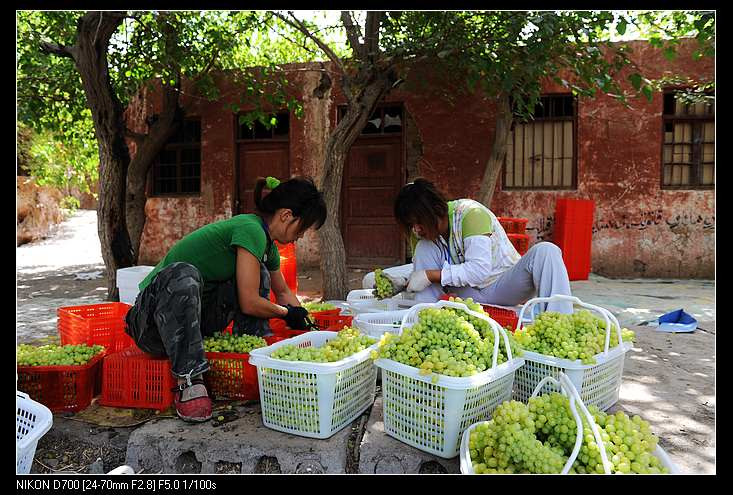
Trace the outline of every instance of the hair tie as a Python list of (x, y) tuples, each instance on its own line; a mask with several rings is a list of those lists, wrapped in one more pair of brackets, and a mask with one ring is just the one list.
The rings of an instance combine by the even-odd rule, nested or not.
[(272, 190), (279, 186), (281, 181), (276, 178), (269, 176), (266, 179), (266, 187), (271, 190)]

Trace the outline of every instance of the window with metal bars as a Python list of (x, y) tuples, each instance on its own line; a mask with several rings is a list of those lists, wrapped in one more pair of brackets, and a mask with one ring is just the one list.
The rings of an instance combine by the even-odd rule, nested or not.
[(201, 161), (201, 124), (200, 119), (185, 119), (176, 134), (164, 146), (152, 168), (152, 196), (181, 195), (200, 195)]
[(576, 185), (577, 164), (576, 143), (577, 113), (577, 100), (571, 95), (547, 95), (541, 97), (535, 108), (533, 119), (523, 122), (515, 120), (509, 135), (504, 166), (503, 189), (574, 189)]
[(691, 103), (686, 103), (675, 97), (676, 89), (669, 89), (664, 92), (662, 160), (662, 177), (661, 188), (666, 189), (712, 189), (715, 185), (715, 127), (714, 102), (710, 101)]

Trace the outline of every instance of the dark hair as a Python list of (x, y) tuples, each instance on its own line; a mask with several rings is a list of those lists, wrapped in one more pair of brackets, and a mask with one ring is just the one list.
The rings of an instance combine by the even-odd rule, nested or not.
[(411, 229), (414, 224), (420, 224), (433, 233), (438, 235), (438, 219), (447, 216), (448, 212), (447, 201), (441, 192), (437, 190), (432, 183), (422, 178), (418, 178), (402, 187), (394, 203), (394, 214), (396, 219), (406, 236), (410, 237)]
[(300, 230), (303, 232), (314, 225), (316, 229), (320, 228), (326, 220), (327, 212), (322, 193), (318, 191), (312, 179), (308, 177), (294, 177), (289, 180), (285, 180), (263, 197), (262, 192), (266, 185), (266, 179), (258, 178), (255, 184), (254, 193), (254, 200), (258, 214), (271, 215), (281, 208), (290, 209), (294, 216), (301, 220)]

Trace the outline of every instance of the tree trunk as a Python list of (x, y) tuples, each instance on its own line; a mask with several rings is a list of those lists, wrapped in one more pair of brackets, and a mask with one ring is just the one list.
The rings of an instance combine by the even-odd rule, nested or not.
[[(329, 138), (327, 145), (325, 163), (319, 180), (324, 196), (328, 213), (327, 220), (319, 230), (320, 248), (320, 264), (323, 281), (323, 299), (344, 299), (348, 292), (345, 248), (340, 226), (340, 204), (343, 173), (349, 150), (360, 134), (379, 101), (390, 89), (394, 78), (391, 70), (383, 70), (370, 79), (358, 96), (347, 97), (349, 101), (346, 113)], [(345, 81), (343, 85), (346, 93), (353, 86), (354, 82)]]
[(497, 99), (497, 109), (495, 137), (490, 156), (486, 165), (480, 190), (477, 200), (490, 209), (491, 202), (495, 188), (496, 181), (502, 168), (507, 149), (507, 141), (511, 128), (513, 117), (511, 109), (509, 95), (506, 93), (501, 93)]
[(94, 124), (99, 149), (100, 171), (99, 175), (98, 228), (102, 254), (107, 271), (108, 289), (108, 300), (119, 300), (116, 285), (116, 272), (118, 268), (129, 267), (133, 262), (133, 254), (126, 223), (124, 208), (127, 171), (130, 161), (129, 152), (125, 139), (125, 126), (122, 107), (113, 90), (108, 71), (107, 52), (110, 38), (123, 21), (124, 12), (89, 12), (80, 19), (77, 32), (77, 42), (73, 51), (75, 64), (80, 74)]
[(126, 221), (133, 252), (133, 263), (138, 264), (141, 238), (146, 221), (145, 208), (147, 197), (145, 191), (148, 173), (149, 169), (161, 150), (177, 130), (182, 118), (182, 110), (178, 104), (179, 100), (177, 87), (165, 86), (163, 110), (159, 117), (150, 127), (146, 137), (139, 141), (136, 153), (130, 164), (127, 175), (126, 210)]

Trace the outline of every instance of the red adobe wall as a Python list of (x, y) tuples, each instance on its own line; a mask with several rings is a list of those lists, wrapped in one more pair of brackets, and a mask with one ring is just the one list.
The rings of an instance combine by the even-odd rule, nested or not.
[[(596, 202), (592, 258), (593, 271), (603, 275), (629, 277), (714, 277), (714, 191), (660, 191), (662, 96), (657, 93), (650, 104), (644, 99), (633, 100), (629, 110), (609, 97), (583, 98), (578, 103), (578, 190), (568, 191), (501, 191), (500, 180), (490, 208), (498, 215), (529, 217), (528, 230), (533, 240), (551, 240), (555, 201), (559, 197), (593, 198)], [(434, 181), (450, 198), (474, 196), (478, 191), (494, 137), (494, 104), (482, 97), (458, 94), (451, 103), (432, 91), (397, 89), (386, 96), (386, 102), (401, 102), (406, 110), (407, 177), (420, 175)], [(224, 97), (216, 103), (184, 95), (182, 102), (188, 113), (202, 117), (202, 196), (179, 198), (149, 198), (146, 207), (147, 221), (141, 249), (141, 263), (153, 264), (163, 257), (171, 245), (187, 233), (207, 223), (229, 217), (233, 212), (235, 147), (233, 115), (223, 105), (234, 101), (237, 88), (223, 79), (219, 83)], [(328, 136), (336, 122), (337, 106), (345, 102), (337, 80), (332, 72), (333, 88), (323, 99), (312, 96), (319, 81), (318, 64), (294, 64), (287, 69), (293, 92), (304, 104), (304, 118), (291, 117), (290, 142), (291, 173), (318, 177)], [(714, 78), (714, 60), (691, 61), (689, 45), (672, 63), (644, 42), (633, 42), (636, 62), (656, 76), (670, 70), (696, 77)], [(297, 257), (300, 265), (318, 265), (318, 236), (309, 233), (298, 245)], [(153, 106), (136, 100), (128, 109), (131, 120), (139, 123)], [(546, 92), (566, 92), (548, 83)]]
[[(577, 191), (537, 192), (496, 190), (491, 209), (500, 215), (529, 217), (528, 228), (532, 240), (552, 240), (555, 201), (559, 196), (595, 200), (592, 253), (592, 271), (605, 276), (628, 277), (715, 278), (715, 223), (714, 190), (661, 190), (662, 94), (656, 92), (651, 103), (642, 97), (631, 101), (632, 108), (627, 109), (609, 96), (580, 99), (578, 106), (578, 187)], [(708, 58), (695, 62), (691, 57), (692, 44), (686, 44), (675, 61), (669, 62), (660, 51), (642, 42), (633, 42), (634, 59), (653, 79), (671, 71), (696, 78), (703, 76), (711, 80), (714, 76), (714, 60)]]

